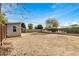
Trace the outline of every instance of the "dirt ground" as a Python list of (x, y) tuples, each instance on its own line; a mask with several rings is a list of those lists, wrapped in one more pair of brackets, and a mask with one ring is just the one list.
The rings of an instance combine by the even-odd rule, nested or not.
[(8, 55), (17, 56), (25, 56), (23, 55), (28, 56), (66, 56), (79, 55), (79, 37), (77, 36), (71, 36), (65, 35), (53, 34), (39, 33), (23, 33), (21, 37), (19, 37), (7, 38), (4, 43), (3, 46), (6, 46), (5, 42), (6, 43), (7, 42), (8, 43), (12, 43), (7, 45), (12, 48), (12, 52), (11, 50), (9, 54), (8, 52)]

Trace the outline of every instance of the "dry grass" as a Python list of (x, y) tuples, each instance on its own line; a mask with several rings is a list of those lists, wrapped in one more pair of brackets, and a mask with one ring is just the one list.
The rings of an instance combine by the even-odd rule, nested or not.
[(49, 55), (50, 56), (59, 55), (63, 56), (61, 55), (79, 55), (79, 37), (77, 36), (72, 36), (64, 35), (52, 34), (38, 33), (26, 33), (22, 34), (22, 37), (18, 37), (10, 38), (7, 39), (6, 42), (10, 42), (12, 45), (13, 50), (12, 51), (9, 55), (20, 55), (18, 56), (22, 55), (20, 56), (25, 55), (29, 55), (27, 56), (32, 55), (33, 56), (37, 55), (40, 56), (38, 55), (42, 56), (40, 55), (44, 56), (48, 56)]

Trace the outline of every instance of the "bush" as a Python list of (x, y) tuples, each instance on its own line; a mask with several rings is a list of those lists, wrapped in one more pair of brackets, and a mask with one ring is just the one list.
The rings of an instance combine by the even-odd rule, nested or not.
[(35, 29), (43, 29), (43, 26), (40, 24), (36, 26)]
[(71, 28), (67, 28), (64, 30), (68, 33), (75, 33), (79, 34), (79, 27), (73, 27)]
[(51, 29), (46, 29), (53, 32), (55, 32), (59, 30), (57, 28), (53, 28)]
[(24, 33), (26, 33), (26, 28), (21, 28), (21, 32)]
[(33, 29), (33, 24), (29, 23), (28, 26), (29, 29)]

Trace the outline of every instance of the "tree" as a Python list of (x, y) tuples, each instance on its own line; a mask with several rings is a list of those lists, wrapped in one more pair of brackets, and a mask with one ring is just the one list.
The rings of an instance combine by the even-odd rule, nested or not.
[(28, 28), (31, 29), (33, 29), (33, 24), (29, 23), (31, 24), (28, 24)]
[(38, 24), (36, 28), (39, 29), (43, 29), (43, 27), (40, 23), (39, 26)]
[(7, 24), (7, 19), (4, 13), (1, 12), (0, 15), (0, 24)]
[(53, 28), (57, 28), (59, 25), (59, 23), (57, 19), (55, 18), (49, 18), (46, 22), (46, 28), (50, 29)]
[(53, 27), (57, 28), (59, 26), (59, 22), (55, 19), (51, 21), (53, 22), (52, 23)]
[(21, 25), (22, 28), (26, 28), (25, 24), (23, 22)]
[(41, 29), (41, 33), (42, 32), (43, 26), (40, 24), (36, 26), (35, 29)]
[(24, 33), (26, 32), (26, 27), (24, 23), (22, 23), (21, 26), (21, 32)]
[[(14, 13), (14, 15), (18, 13), (14, 12), (14, 10), (18, 9), (16, 7), (22, 6), (23, 9), (24, 12), (25, 10), (24, 14), (23, 12), (19, 12), (18, 16), (19, 15), (25, 14), (26, 11), (26, 7), (25, 9), (22, 5), (24, 5), (24, 3), (8, 3), (6, 4), (0, 3), (0, 15), (1, 15), (1, 13), (2, 11), (7, 15), (8, 14), (12, 15), (11, 14), (13, 15)], [(13, 9), (7, 9), (1, 10), (4, 9), (1, 7), (5, 6), (5, 8), (8, 8), (6, 6), (10, 7), (11, 8)], [(4, 22), (2, 23), (5, 23), (4, 19), (3, 21), (2, 19), (1, 21), (1, 17), (4, 18), (1, 16), (0, 17), (1, 22), (0, 20), (0, 23)], [(24, 19), (25, 19), (25, 18), (24, 17)]]

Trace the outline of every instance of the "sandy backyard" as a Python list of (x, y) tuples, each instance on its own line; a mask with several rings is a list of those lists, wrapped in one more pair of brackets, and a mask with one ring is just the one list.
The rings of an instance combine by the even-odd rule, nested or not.
[(62, 55), (60, 56), (65, 55), (79, 55), (79, 37), (77, 36), (71, 36), (65, 35), (53, 34), (39, 33), (23, 33), (21, 37), (18, 37), (8, 38), (4, 41), (11, 44), (10, 45), (8, 44), (12, 49), (10, 53), (7, 55), (24, 55), (29, 56), (27, 55), (38, 56), (36, 55), (40, 56), (38, 55), (42, 56), (40, 55), (44, 56), (48, 56), (49, 54), (49, 56)]

